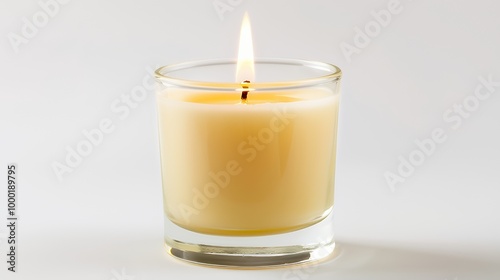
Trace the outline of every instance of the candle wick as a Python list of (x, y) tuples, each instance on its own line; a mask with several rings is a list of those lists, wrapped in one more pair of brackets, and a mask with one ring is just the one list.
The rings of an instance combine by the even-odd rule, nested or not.
[[(241, 102), (245, 104), (247, 103), (247, 96), (249, 91), (247, 90), (243, 90), (241, 96)], [(250, 81), (246, 80), (242, 82), (241, 85), (243, 89), (248, 89), (248, 83), (249, 85)]]

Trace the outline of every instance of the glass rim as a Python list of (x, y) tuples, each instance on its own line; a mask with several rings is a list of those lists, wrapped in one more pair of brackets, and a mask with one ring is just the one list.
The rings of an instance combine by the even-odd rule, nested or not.
[[(268, 64), (301, 66), (311, 68), (322, 70), (327, 74), (305, 79), (288, 80), (284, 81), (268, 82), (252, 82), (246, 85), (251, 89), (264, 89), (273, 90), (287, 88), (291, 88), (315, 85), (341, 80), (342, 72), (340, 68), (332, 64), (321, 62), (297, 59), (283, 58), (255, 58), (255, 64)], [(236, 65), (237, 59), (213, 59), (211, 60), (201, 60), (167, 65), (157, 68), (154, 73), (157, 80), (173, 85), (195, 88), (231, 90), (237, 90), (242, 88), (241, 83), (235, 82), (223, 82), (201, 81), (182, 79), (170, 76), (169, 73), (181, 70), (197, 67), (201, 67), (219, 65)]]

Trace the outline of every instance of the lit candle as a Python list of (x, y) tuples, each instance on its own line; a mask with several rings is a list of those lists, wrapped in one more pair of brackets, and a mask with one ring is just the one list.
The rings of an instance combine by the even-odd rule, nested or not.
[[(252, 237), (291, 232), (308, 227), (322, 220), (332, 212), (333, 200), (337, 121), (339, 100), (338, 89), (340, 70), (332, 65), (294, 60), (254, 60), (249, 20), (245, 18), (242, 27), (238, 60), (236, 67), (236, 82), (210, 82), (185, 78), (187, 72), (197, 63), (163, 67), (157, 70), (160, 87), (157, 96), (164, 206), (167, 222), (194, 233), (217, 236)], [(236, 66), (228, 61), (209, 62), (201, 63), (193, 74), (196, 78), (214, 75), (218, 70)], [(185, 244), (203, 241), (182, 240), (189, 234), (177, 234), (166, 233), (167, 245), (180, 250), (187, 250)], [(281, 80), (268, 82), (264, 74), (281, 76), (294, 75), (299, 76), (301, 68), (307, 68), (308, 74), (301, 80)], [(262, 81), (255, 79), (255, 71), (263, 70)], [(323, 76), (313, 77), (322, 71), (328, 74)], [(326, 236), (331, 239), (333, 235), (327, 231)], [(192, 252), (201, 250), (198, 244)], [(214, 245), (203, 250), (209, 252)], [(332, 238), (328, 244), (333, 247)], [(225, 249), (217, 249), (218, 254)], [(281, 68), (288, 70), (280, 73)]]

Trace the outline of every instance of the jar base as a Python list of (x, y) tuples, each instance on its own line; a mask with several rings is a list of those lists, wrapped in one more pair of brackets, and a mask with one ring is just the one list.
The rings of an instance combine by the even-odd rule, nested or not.
[(221, 236), (196, 233), (180, 227), (165, 218), (165, 243), (168, 253), (175, 257), (185, 261), (214, 266), (239, 267), (256, 267), (279, 266), (312, 262), (325, 259), (333, 254), (335, 246), (333, 228), (333, 210), (321, 221), (306, 228), (287, 233), (261, 236)]

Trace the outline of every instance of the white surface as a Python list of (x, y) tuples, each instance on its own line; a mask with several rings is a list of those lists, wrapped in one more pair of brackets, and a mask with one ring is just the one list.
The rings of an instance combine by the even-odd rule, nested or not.
[[(339, 49), (342, 42), (353, 44), (355, 27), (364, 28), (373, 18), (370, 12), (385, 9), (389, 1), (220, 1), (236, 4), (221, 21), (211, 1), (73, 1), (61, 6), (59, 12), (15, 53), (9, 41), (9, 32), (21, 33), (24, 17), (30, 18), (41, 9), (36, 1), (1, 1), (0, 7), (0, 168), (5, 175), (7, 162), (16, 162), (19, 167), (19, 252), (18, 273), (7, 272), (5, 265), (0, 265), (1, 279), (269, 279), (500, 279), (500, 150), (499, 146), (500, 86), (455, 130), (441, 115), (473, 93), (481, 75), (500, 82), (499, 2), (495, 1), (401, 1), (402, 10), (349, 62)], [(339, 135), (336, 195), (337, 240), (340, 254), (336, 259), (314, 267), (248, 271), (224, 270), (189, 265), (168, 257), (162, 247), (162, 206), (155, 108), (152, 92), (126, 116), (111, 109), (111, 105), (132, 90), (157, 65), (200, 59), (235, 57), (240, 21), (245, 10), (251, 15), (256, 57), (289, 57), (336, 63), (344, 72)], [(448, 137), (422, 165), (392, 192), (384, 179), (384, 171), (396, 172), (400, 154), (405, 157), (416, 148), (415, 139), (429, 138), (435, 128), (442, 128)], [(95, 129), (104, 118), (110, 118), (115, 128), (74, 170), (59, 181), (51, 166), (54, 161), (63, 162), (67, 146), (74, 147), (83, 139), (82, 130)], [(6, 180), (2, 179), (0, 195), (1, 225), (5, 222)], [(0, 226), (0, 262), (5, 264), (6, 227)]]

